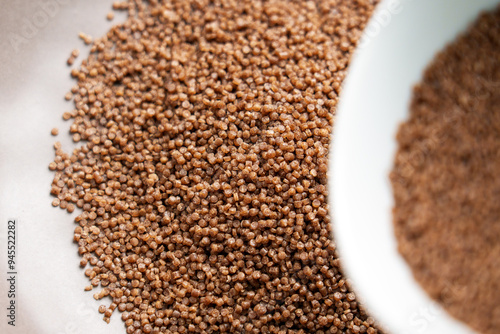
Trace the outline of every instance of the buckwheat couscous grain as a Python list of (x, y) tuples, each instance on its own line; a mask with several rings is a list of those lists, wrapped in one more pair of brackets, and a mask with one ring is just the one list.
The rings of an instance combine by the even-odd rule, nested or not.
[(498, 175), (500, 169), (500, 6), (493, 12), (484, 14), (461, 36), (437, 56), (425, 72), (422, 82), (415, 88), (409, 120), (402, 125), (397, 136), (399, 147), (392, 176), (392, 182), (395, 196), (394, 223), (400, 251), (412, 269), (415, 277), (432, 298), (436, 300), (452, 315), (484, 334), (500, 333), (500, 179)]
[(95, 299), (111, 298), (111, 306), (98, 309), (107, 321), (115, 309), (121, 312), (127, 333), (380, 333), (359, 305), (340, 269), (334, 243), (330, 239), (326, 181), (327, 159), (331, 129), (340, 88), (350, 56), (376, 1), (230, 1), (117, 1), (112, 8), (128, 10), (129, 16), (124, 24), (114, 26), (105, 37), (95, 40), (89, 57), (72, 74), (78, 84), (73, 88), (75, 110), (64, 115), (74, 120), (70, 128), (74, 142), (85, 141), (69, 155), (56, 145), (56, 158), (50, 167), (55, 173), (51, 192), (60, 202), (52, 203), (69, 209), (71, 204), (81, 209), (74, 235), (90, 285), (86, 290), (98, 288)]

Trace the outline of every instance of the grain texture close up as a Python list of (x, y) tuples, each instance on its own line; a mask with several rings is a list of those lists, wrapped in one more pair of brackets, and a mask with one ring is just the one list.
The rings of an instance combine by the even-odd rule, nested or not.
[(326, 0), (322, 1), (131, 1), (114, 4), (115, 9), (129, 11), (127, 22), (114, 26), (106, 35), (93, 41), (91, 53), (72, 74), (77, 82), (68, 98), (74, 100), (74, 109), (62, 115), (72, 122), (70, 129), (73, 140), (82, 144), (69, 155), (56, 143), (56, 158), (49, 166), (55, 173), (51, 193), (57, 198), (51, 203), (69, 211), (80, 210), (74, 235), (86, 274), (95, 297), (108, 304), (98, 309), (108, 321), (115, 309), (120, 312), (128, 333), (381, 333), (363, 310), (342, 274), (331, 233), (327, 201), (327, 159), (336, 106), (349, 59), (377, 1)]

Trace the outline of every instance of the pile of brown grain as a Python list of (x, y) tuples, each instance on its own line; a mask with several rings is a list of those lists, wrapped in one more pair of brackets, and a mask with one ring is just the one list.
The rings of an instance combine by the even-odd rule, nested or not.
[(500, 332), (500, 89), (500, 6), (496, 11), (482, 15), (468, 31), (440, 53), (426, 71), (422, 82), (415, 90), (411, 107), (410, 119), (401, 126), (397, 137), (399, 145), (392, 181), (395, 196), (394, 223), (400, 251), (410, 265), (417, 280), (431, 296), (443, 305), (449, 313), (485, 334), (496, 334)]
[(116, 308), (121, 312), (128, 333), (378, 333), (373, 321), (361, 309), (340, 270), (334, 244), (330, 239), (326, 182), (327, 158), (331, 129), (340, 88), (350, 56), (376, 1), (327, 0), (319, 1), (235, 1), (179, 1), (132, 1), (115, 4), (115, 8), (130, 11), (126, 23), (113, 27), (106, 36), (94, 41), (91, 54), (72, 74), (78, 81), (73, 89), (75, 109), (63, 115), (74, 120), (70, 128), (74, 142), (85, 141), (81, 147), (68, 154), (56, 143), (56, 159), (49, 167), (56, 172), (51, 191), (56, 198), (53, 204), (71, 212), (77, 207), (82, 209), (74, 236), (91, 284), (88, 289), (99, 288), (94, 298), (111, 297), (111, 305), (99, 308), (107, 321)]

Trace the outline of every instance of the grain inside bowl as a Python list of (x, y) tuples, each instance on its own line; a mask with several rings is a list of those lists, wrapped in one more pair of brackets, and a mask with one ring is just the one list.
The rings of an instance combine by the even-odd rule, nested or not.
[(468, 30), (436, 56), (425, 72), (422, 81), (414, 90), (409, 119), (400, 128), (397, 137), (399, 146), (391, 179), (395, 197), (394, 224), (400, 252), (413, 270), (414, 276), (431, 297), (438, 301), (449, 313), (481, 333), (494, 334), (500, 331), (500, 74), (500, 6), (495, 11), (482, 14)]

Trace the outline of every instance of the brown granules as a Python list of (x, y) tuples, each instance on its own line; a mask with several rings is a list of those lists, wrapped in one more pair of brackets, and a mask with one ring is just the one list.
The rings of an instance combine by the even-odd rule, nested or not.
[(83, 40), (86, 45), (88, 45), (92, 43), (92, 37), (89, 35), (82, 32), (79, 34), (79, 38)]
[(73, 65), (73, 64), (78, 56), (79, 56), (80, 51), (78, 49), (74, 49), (71, 54), (67, 61), (68, 66), (69, 65)]
[(414, 276), (426, 291), (452, 315), (484, 334), (496, 334), (500, 332), (500, 89), (500, 6), (495, 12), (484, 14), (466, 33), (440, 53), (426, 71), (422, 82), (415, 89), (411, 107), (410, 119), (401, 126), (397, 138), (399, 146), (392, 178), (395, 197), (394, 222), (400, 251), (413, 270)]
[(49, 167), (55, 174), (51, 193), (58, 198), (52, 204), (69, 209), (82, 208), (74, 236), (91, 284), (86, 290), (100, 287), (95, 299), (111, 298), (110, 306), (98, 308), (107, 322), (115, 309), (121, 312), (128, 333), (378, 333), (373, 321), (361, 309), (340, 270), (334, 243), (330, 239), (326, 182), (327, 160), (331, 129), (340, 88), (351, 53), (374, 6), (374, 1), (231, 1), (162, 1), (114, 3), (114, 9), (126, 9), (130, 13), (126, 23), (113, 27), (106, 36), (93, 42), (90, 56), (72, 74), (78, 82), (73, 89), (75, 109), (63, 115), (74, 120), (70, 128), (74, 142), (85, 141), (69, 155), (56, 143), (56, 157)]

